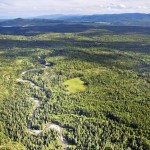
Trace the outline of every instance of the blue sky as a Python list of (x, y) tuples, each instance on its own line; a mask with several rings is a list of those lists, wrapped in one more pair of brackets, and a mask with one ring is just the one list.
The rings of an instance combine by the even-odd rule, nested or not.
[(26, 17), (43, 15), (60, 14), (103, 14), (122, 13), (131, 13), (135, 12), (144, 13), (150, 13), (150, 0), (0, 0), (0, 18), (7, 17)]

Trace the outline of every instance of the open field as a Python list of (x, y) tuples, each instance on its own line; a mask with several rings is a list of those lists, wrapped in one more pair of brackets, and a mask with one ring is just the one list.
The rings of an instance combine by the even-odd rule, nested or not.
[(84, 84), (83, 80), (82, 82), (80, 78), (72, 78), (74, 79), (70, 79), (64, 82), (64, 85), (66, 85), (66, 88), (69, 93), (73, 93), (85, 91), (86, 87)]

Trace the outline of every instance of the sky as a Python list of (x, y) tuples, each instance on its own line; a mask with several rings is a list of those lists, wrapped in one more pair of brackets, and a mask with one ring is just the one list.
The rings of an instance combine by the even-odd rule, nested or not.
[(132, 13), (150, 13), (150, 0), (0, 0), (0, 18), (5, 18), (28, 17), (57, 14), (82, 14), (86, 15), (91, 14), (105, 14)]

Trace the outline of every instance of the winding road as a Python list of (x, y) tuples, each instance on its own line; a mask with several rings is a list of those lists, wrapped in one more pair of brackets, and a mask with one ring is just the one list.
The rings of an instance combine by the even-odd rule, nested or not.
[[(64, 150), (68, 150), (68, 148), (67, 143), (63, 137), (63, 128), (56, 124), (50, 122), (46, 124), (43, 130), (33, 130), (32, 127), (32, 121), (34, 118), (36, 109), (38, 109), (40, 107), (41, 103), (41, 101), (37, 98), (35, 98), (31, 97), (31, 100), (34, 101), (35, 104), (32, 111), (31, 115), (31, 119), (28, 123), (27, 126), (27, 130), (30, 134), (35, 135), (41, 134), (43, 131), (50, 130), (52, 129), (57, 131), (58, 132), (59, 140), (59, 141), (62, 146)], [(32, 84), (31, 85), (34, 87), (38, 88), (43, 91), (45, 91), (43, 87), (37, 86), (33, 81), (29, 80), (24, 80), (23, 78), (19, 78), (15, 81), (19, 82)], [(29, 72), (38, 70), (40, 69), (32, 69), (22, 72), (22, 75), (24, 75)], [(41, 69), (45, 69), (49, 67), (45, 64), (46, 65), (42, 65), (45, 67)]]

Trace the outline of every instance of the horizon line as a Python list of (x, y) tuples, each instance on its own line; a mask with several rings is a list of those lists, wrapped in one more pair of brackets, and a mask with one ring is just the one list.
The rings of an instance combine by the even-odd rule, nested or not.
[(17, 18), (24, 19), (37, 19), (37, 17), (52, 16), (58, 15), (62, 16), (60, 15), (65, 16), (86, 16), (101, 15), (114, 15), (129, 14), (141, 14), (150, 15), (150, 13), (145, 13), (135, 12), (131, 13), (126, 12), (124, 13), (104, 13), (100, 14), (96, 13), (90, 14), (58, 14), (60, 13), (56, 14), (58, 13), (54, 14), (47, 14), (41, 15), (27, 16), (21, 16), (23, 17), (19, 16), (9, 16), (11, 17), (7, 16), (0, 16), (0, 20), (9, 19), (19, 19)]

